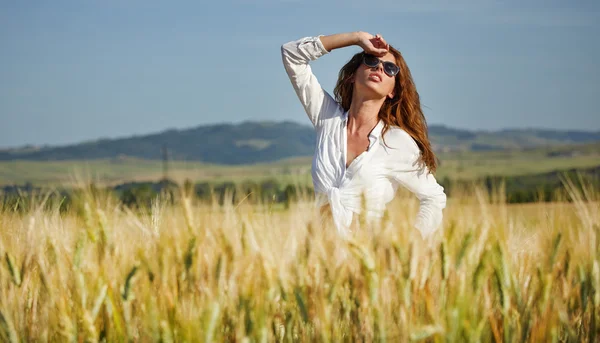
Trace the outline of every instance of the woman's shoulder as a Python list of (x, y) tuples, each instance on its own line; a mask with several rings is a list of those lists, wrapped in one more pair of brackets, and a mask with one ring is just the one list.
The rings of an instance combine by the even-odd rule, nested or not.
[(403, 129), (397, 126), (390, 126), (388, 130), (384, 136), (384, 143), (383, 143), (386, 148), (391, 148), (395, 150), (399, 150), (403, 152), (413, 154), (417, 154), (421, 152), (416, 142), (412, 136), (407, 132)]

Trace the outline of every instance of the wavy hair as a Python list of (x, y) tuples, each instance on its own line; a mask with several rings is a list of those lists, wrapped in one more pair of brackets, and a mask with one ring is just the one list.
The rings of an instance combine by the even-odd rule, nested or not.
[[(384, 123), (384, 127), (382, 131), (382, 136), (389, 130), (390, 126), (397, 126), (406, 131), (416, 142), (421, 152), (419, 162), (426, 165), (431, 173), (435, 173), (437, 166), (436, 158), (429, 141), (427, 124), (420, 103), (420, 98), (409, 69), (401, 53), (390, 45), (389, 52), (393, 54), (401, 71), (395, 77), (395, 96), (391, 99), (387, 96), (379, 111), (378, 116)], [(335, 98), (345, 111), (349, 110), (351, 104), (354, 84), (350, 81), (362, 62), (365, 51), (356, 54), (341, 68), (334, 91)]]

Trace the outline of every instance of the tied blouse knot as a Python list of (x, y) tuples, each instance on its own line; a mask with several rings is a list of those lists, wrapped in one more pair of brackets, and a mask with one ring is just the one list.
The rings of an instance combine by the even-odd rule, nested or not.
[[(441, 226), (446, 200), (444, 189), (428, 171), (427, 166), (418, 164), (421, 152), (413, 138), (405, 130), (394, 126), (389, 128), (384, 137), (381, 135), (384, 124), (381, 119), (369, 135), (369, 147), (352, 161), (346, 169), (347, 147), (347, 126), (348, 114), (321, 85), (313, 73), (309, 63), (328, 53), (319, 39), (321, 35), (303, 38), (285, 43), (281, 47), (283, 65), (298, 97), (316, 131), (316, 146), (311, 169), (312, 179), (318, 206), (329, 204), (337, 231), (344, 237), (349, 236), (353, 215), (366, 211), (367, 218), (382, 218), (387, 203), (392, 200), (399, 186), (404, 187), (416, 195), (420, 202), (419, 211), (413, 225), (425, 239)], [(366, 205), (363, 209), (363, 198)]]

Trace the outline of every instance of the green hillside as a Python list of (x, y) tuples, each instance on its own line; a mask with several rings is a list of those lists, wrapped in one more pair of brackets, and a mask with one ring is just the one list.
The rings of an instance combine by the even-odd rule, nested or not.
[[(315, 147), (315, 134), (312, 127), (292, 122), (247, 122), (236, 124), (226, 124), (206, 125), (184, 130), (170, 130), (159, 133), (115, 139), (105, 139), (58, 147), (39, 147), (29, 146), (20, 148), (0, 150), (0, 161), (13, 161), (18, 160), (33, 161), (130, 160), (128, 159), (158, 160), (162, 158), (162, 149), (167, 148), (171, 160), (188, 161), (225, 165), (242, 165), (256, 163), (272, 162), (288, 158), (302, 156), (311, 156)], [(600, 132), (540, 130), (530, 129), (491, 131), (470, 131), (431, 124), (429, 131), (434, 150), (441, 153), (507, 150), (516, 150), (600, 141)]]
[[(600, 165), (600, 142), (586, 144), (559, 146), (548, 148), (496, 151), (473, 151), (440, 153), (436, 154), (440, 160), (439, 167), (436, 177), (440, 179), (468, 180), (488, 175), (526, 175), (575, 168), (586, 168)], [(158, 160), (149, 160), (122, 157), (113, 159), (48, 161), (0, 161), (0, 185), (21, 184), (28, 182), (35, 184), (70, 184), (78, 178), (98, 180), (108, 184), (115, 184), (132, 181), (159, 180), (163, 175), (162, 162)], [(310, 183), (310, 156), (284, 159), (274, 162), (239, 165), (227, 165), (211, 164), (193, 161), (170, 161), (168, 167), (168, 178), (181, 182), (186, 179), (198, 181), (219, 181), (262, 180), (274, 177), (286, 182), (295, 180)]]

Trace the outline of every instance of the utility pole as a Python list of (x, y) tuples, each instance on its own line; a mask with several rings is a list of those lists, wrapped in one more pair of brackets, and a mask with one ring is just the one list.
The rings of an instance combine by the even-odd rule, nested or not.
[(168, 179), (168, 152), (166, 144), (163, 144), (162, 151), (163, 171), (163, 180), (165, 183)]

